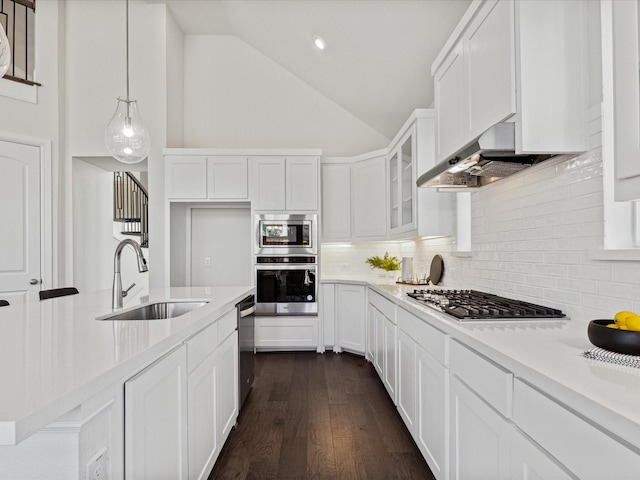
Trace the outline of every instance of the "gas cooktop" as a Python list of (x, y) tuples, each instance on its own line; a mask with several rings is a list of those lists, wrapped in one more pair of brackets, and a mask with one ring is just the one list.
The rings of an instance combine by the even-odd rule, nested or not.
[(406, 295), (430, 307), (453, 316), (460, 321), (484, 321), (503, 320), (507, 321), (520, 320), (527, 320), (531, 321), (564, 318), (562, 311), (556, 309), (473, 290), (448, 290), (426, 289), (416, 289)]

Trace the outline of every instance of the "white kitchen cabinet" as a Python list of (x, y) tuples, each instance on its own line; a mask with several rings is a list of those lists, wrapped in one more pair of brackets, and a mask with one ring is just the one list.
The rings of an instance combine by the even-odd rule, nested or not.
[(339, 284), (337, 286), (336, 297), (338, 325), (338, 343), (339, 349), (364, 355), (366, 348), (366, 287), (361, 285)]
[[(639, 43), (640, 35), (638, 23), (640, 12), (640, 4), (636, 1), (620, 1), (606, 0), (601, 3), (602, 17), (604, 113), (603, 137), (604, 161), (615, 165), (615, 201), (640, 200), (640, 112), (637, 107), (640, 103)], [(613, 148), (607, 148), (609, 138), (613, 140)]]
[(252, 157), (250, 160), (251, 190), (251, 196), (252, 208), (255, 210), (285, 210), (286, 200), (286, 180), (285, 157)]
[(522, 432), (515, 428), (511, 429), (510, 448), (510, 478), (557, 480), (571, 480), (575, 478), (570, 474), (550, 455), (525, 436)]
[(318, 209), (318, 195), (319, 161), (318, 157), (296, 156), (280, 157), (262, 156), (250, 158), (251, 192), (252, 209), (263, 211), (314, 211)]
[(186, 347), (182, 344), (124, 383), (125, 407), (125, 477), (135, 479), (142, 478), (165, 479), (187, 479), (188, 472), (187, 427), (187, 364)]
[(509, 442), (512, 425), (494, 410), (463, 383), (453, 374), (450, 381), (450, 479), (460, 480), (474, 478), (509, 479)]
[(172, 199), (207, 199), (207, 161), (206, 157), (200, 156), (167, 156), (165, 159), (165, 172), (166, 194), (167, 198)]
[(400, 415), (410, 433), (415, 439), (416, 425), (417, 378), (416, 371), (417, 362), (416, 351), (416, 343), (414, 339), (400, 328), (397, 329), (397, 370), (398, 374), (397, 383), (397, 407)]
[(248, 200), (249, 196), (248, 187), (248, 159), (245, 157), (233, 157), (217, 156), (207, 158), (207, 198), (215, 200)]
[(434, 96), (437, 115), (437, 161), (446, 160), (494, 124), (509, 119), (516, 123), (516, 153), (571, 153), (587, 150), (587, 124), (585, 87), (581, 81), (557, 82), (557, 78), (585, 79), (587, 64), (580, 34), (583, 30), (583, 2), (560, 2), (552, 0), (485, 0), (472, 3), (432, 66), (435, 87)]
[(390, 155), (388, 168), (389, 198), (389, 235), (415, 229), (416, 225), (416, 196), (417, 188), (415, 184), (415, 161), (414, 154), (416, 150), (415, 143), (415, 127), (412, 127), (398, 143)]
[(449, 373), (446, 367), (439, 362), (423, 348), (419, 344), (416, 348), (416, 401), (415, 423), (416, 423), (414, 438), (420, 450), (436, 478), (440, 480), (447, 478), (449, 469), (448, 462), (448, 440), (449, 424), (448, 417), (449, 407), (448, 403), (449, 395)]
[(217, 363), (219, 366), (217, 370), (216, 385), (218, 392), (216, 404), (217, 408), (217, 432), (220, 444), (223, 444), (236, 422), (239, 407), (238, 398), (239, 393), (238, 388), (238, 379), (239, 375), (238, 368), (238, 334), (236, 329), (220, 343), (217, 352)]
[[(621, 443), (614, 436), (597, 425), (590, 423), (588, 418), (577, 415), (572, 411), (518, 378), (514, 383), (514, 410), (513, 419), (516, 425), (529, 437), (544, 448), (548, 453), (578, 478), (595, 480), (605, 478), (626, 479), (630, 480), (638, 477), (640, 470), (640, 457), (635, 449)], [(527, 456), (525, 462), (536, 462), (535, 457)]]
[(375, 365), (376, 351), (376, 330), (375, 326), (376, 316), (376, 310), (374, 306), (370, 303), (368, 303), (367, 308), (367, 315), (366, 320), (367, 324), (366, 329), (366, 334), (367, 338), (366, 343), (366, 357), (368, 361)]
[(342, 240), (349, 241), (351, 237), (351, 163), (323, 163), (321, 167), (322, 179), (322, 228), (321, 237), (323, 241), (329, 241)]
[(249, 199), (248, 190), (248, 167), (247, 158), (242, 156), (228, 156), (170, 155), (165, 157), (165, 171), (166, 193), (167, 199), (183, 199), (224, 201), (229, 200), (236, 201)]
[(467, 92), (464, 71), (463, 44), (460, 42), (453, 47), (434, 74), (434, 101), (437, 118), (437, 160), (442, 159), (465, 144), (468, 136), (464, 128), (467, 107)]
[(315, 316), (257, 316), (255, 323), (255, 345), (258, 350), (263, 351), (267, 351), (312, 350), (321, 351), (321, 347), (319, 344), (319, 317)]
[(448, 423), (449, 373), (446, 365), (446, 335), (402, 308), (397, 308), (398, 342), (398, 410), (435, 477), (440, 480), (448, 477)]
[(397, 402), (397, 332), (395, 307), (394, 303), (386, 299), (370, 289), (369, 294), (369, 306), (374, 319), (373, 320), (375, 330), (374, 339), (375, 345), (373, 355), (373, 363), (390, 397), (395, 405)]
[(212, 351), (208, 357), (188, 375), (188, 423), (189, 479), (206, 480), (209, 475), (221, 448), (217, 433), (218, 427), (216, 415), (217, 407), (216, 398), (218, 394), (217, 384), (218, 364), (218, 352)]
[(337, 287), (335, 283), (322, 283), (320, 286), (321, 291), (320, 302), (320, 313), (322, 321), (322, 342), (325, 348), (333, 348), (336, 344), (336, 324), (337, 320), (336, 315), (336, 289)]
[(387, 226), (386, 161), (385, 156), (380, 156), (354, 163), (351, 168), (352, 229), (352, 235), (354, 239), (367, 239), (384, 238), (387, 234)]

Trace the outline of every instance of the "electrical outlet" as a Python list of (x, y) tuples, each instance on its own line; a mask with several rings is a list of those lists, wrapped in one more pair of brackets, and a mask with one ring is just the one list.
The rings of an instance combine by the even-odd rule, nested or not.
[(107, 465), (107, 449), (108, 448), (104, 447), (97, 452), (86, 465), (86, 480), (103, 480), (108, 478)]
[(209, 257), (205, 257), (204, 262), (204, 267), (211, 267), (211, 258)]

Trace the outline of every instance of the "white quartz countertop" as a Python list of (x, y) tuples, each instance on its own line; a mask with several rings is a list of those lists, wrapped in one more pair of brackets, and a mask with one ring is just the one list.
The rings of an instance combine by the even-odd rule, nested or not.
[(201, 299), (209, 302), (204, 306), (174, 319), (141, 321), (112, 321), (95, 319), (111, 312), (111, 290), (68, 296), (0, 308), (0, 389), (0, 445), (16, 444), (49, 424), (109, 386), (125, 380), (235, 306), (241, 300), (255, 291), (253, 287), (186, 287), (159, 289), (151, 289), (147, 295), (135, 295), (124, 299), (124, 309), (148, 302), (183, 299)]
[(459, 322), (442, 313), (405, 296), (413, 287), (394, 285), (369, 285), (376, 291), (440, 330), (450, 335), (513, 373), (515, 377), (521, 379), (559, 402), (578, 415), (603, 427), (636, 447), (640, 447), (640, 369), (583, 358), (582, 353), (593, 346), (587, 336), (588, 319), (583, 319), (501, 322)]

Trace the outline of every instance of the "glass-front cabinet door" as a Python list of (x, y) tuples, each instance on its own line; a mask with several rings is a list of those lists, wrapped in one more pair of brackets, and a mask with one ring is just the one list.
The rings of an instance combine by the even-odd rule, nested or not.
[(400, 224), (400, 222), (399, 177), (398, 153), (397, 151), (391, 154), (389, 162), (389, 212), (390, 226), (391, 230), (398, 228)]
[(411, 230), (415, 227), (415, 177), (414, 173), (415, 167), (414, 129), (411, 129), (396, 145), (391, 152), (389, 159), (389, 171), (388, 175), (389, 185), (389, 223), (390, 235)]

